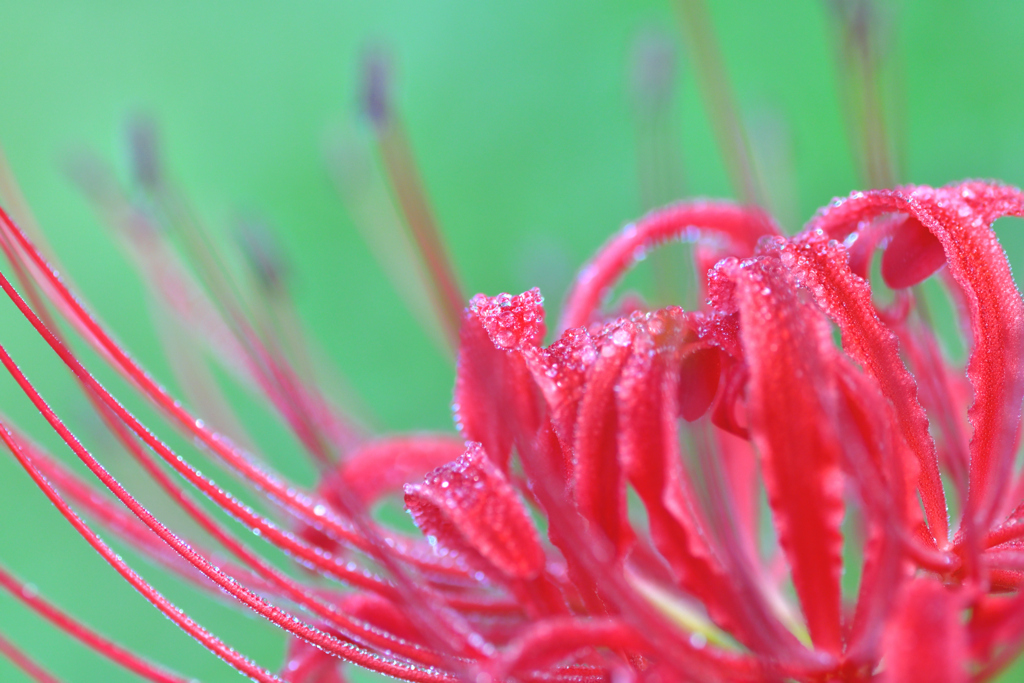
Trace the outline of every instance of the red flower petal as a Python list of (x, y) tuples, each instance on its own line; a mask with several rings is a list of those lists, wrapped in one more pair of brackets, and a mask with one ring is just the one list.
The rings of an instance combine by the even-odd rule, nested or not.
[(722, 202), (698, 201), (677, 204), (650, 213), (635, 224), (628, 225), (604, 245), (590, 263), (581, 270), (567, 298), (560, 327), (563, 330), (588, 324), (604, 296), (625, 272), (650, 249), (670, 240), (685, 239), (714, 245), (715, 260), (732, 253), (746, 256), (752, 253), (757, 242), (762, 236), (780, 234), (772, 219), (761, 210), (753, 207), (741, 207)]
[(549, 347), (542, 349), (528, 349), (523, 355), (531, 375), (545, 402), (563, 454), (561, 466), (563, 481), (567, 482), (574, 467), (572, 452), (580, 403), (586, 391), (587, 378), (598, 356), (598, 345), (585, 328), (574, 328), (567, 331)]
[(332, 500), (332, 491), (339, 487), (347, 487), (365, 505), (371, 505), (385, 495), (401, 492), (404, 484), (421, 479), (427, 473), (458, 457), (466, 449), (462, 439), (444, 435), (423, 434), (411, 436), (390, 438), (367, 442), (351, 453), (336, 473), (325, 478), (320, 488), (326, 500)]
[(544, 333), (544, 311), (539, 290), (534, 289), (515, 297), (505, 294), (494, 297), (478, 295), (473, 299), (463, 318), (453, 409), (459, 430), (466, 440), (481, 443), (488, 455), (505, 469), (514, 439), (525, 434), (531, 437), (538, 424), (532, 382), (519, 351), (536, 347)]
[(884, 252), (881, 263), (881, 274), (886, 283), (894, 289), (910, 287), (926, 279), (945, 263), (945, 254), (939, 240), (915, 218), (909, 217), (896, 228), (891, 242)]
[[(903, 577), (905, 530), (921, 519), (920, 503), (908, 483), (917, 481), (916, 462), (911, 454), (899, 455), (907, 449), (892, 418), (889, 405), (876, 383), (851, 363), (841, 362), (837, 365), (840, 395), (840, 409), (847, 427), (843, 432), (843, 466), (860, 500), (865, 535), (861, 581), (852, 625), (849, 631), (846, 655), (848, 660), (873, 668), (881, 640), (884, 625)], [(914, 466), (909, 475), (905, 471), (909, 466)]]
[(698, 505), (690, 481), (682, 474), (677, 399), (686, 392), (681, 379), (681, 363), (699, 347), (699, 342), (685, 341), (688, 322), (678, 308), (649, 313), (645, 326), (637, 324), (636, 341), (617, 390), (620, 431), (618, 440), (622, 465), (647, 510), (652, 541), (682, 587), (702, 602), (713, 619), (753, 649), (778, 654), (777, 642), (771, 641), (757, 625), (773, 623), (768, 607), (759, 599), (760, 591), (746, 580), (747, 576), (731, 575), (710, 546), (706, 521), (698, 517)]
[(987, 527), (998, 512), (1010, 478), (1024, 386), (1024, 303), (1015, 285), (1009, 263), (991, 227), (993, 220), (1006, 215), (1024, 216), (1024, 197), (1018, 189), (976, 181), (970, 181), (936, 190), (926, 187), (858, 193), (822, 212), (809, 227), (821, 229), (833, 238), (842, 239), (864, 220), (885, 213), (904, 212), (914, 217), (938, 239), (944, 250), (950, 274), (960, 286), (969, 311), (974, 344), (967, 370), (976, 396), (968, 415), (975, 431), (970, 446), (970, 493), (967, 506), (979, 527)]
[(717, 275), (735, 281), (735, 297), (740, 316), (740, 335), (750, 374), (747, 392), (751, 436), (761, 453), (764, 478), (781, 546), (786, 553), (811, 637), (817, 647), (837, 655), (841, 652), (840, 589), (843, 505), (839, 439), (835, 422), (836, 388), (829, 365), (835, 352), (828, 329), (820, 315), (801, 301), (791, 282), (784, 276), (779, 259), (764, 257), (742, 263), (719, 264)]
[(921, 578), (912, 581), (907, 585), (887, 628), (884, 647), (885, 676), (887, 681), (927, 681), (937, 683), (952, 683), (969, 680), (966, 666), (968, 650), (963, 622), (962, 598), (935, 579)]
[(416, 523), (425, 534), (436, 538), (438, 544), (451, 551), (479, 557), (508, 576), (518, 578), (534, 578), (544, 568), (545, 558), (536, 530), (524, 505), (502, 472), (487, 456), (480, 444), (471, 444), (467, 451), (456, 460), (430, 473), (422, 484), (410, 484), (405, 487), (405, 502)]
[(471, 313), (480, 323), (496, 347), (507, 350), (520, 348), (526, 346), (537, 346), (542, 340), (545, 333), (543, 299), (539, 289), (534, 288), (517, 296), (503, 294), (493, 297), (478, 295), (471, 300), (469, 309)]
[(799, 272), (803, 284), (812, 294), (816, 303), (834, 320), (842, 333), (843, 349), (878, 382), (883, 394), (889, 401), (904, 438), (916, 456), (920, 469), (919, 488), (933, 536), (942, 547), (947, 544), (948, 526), (945, 498), (934, 443), (929, 433), (927, 416), (918, 400), (916, 381), (906, 368), (900, 356), (897, 336), (882, 323), (877, 315), (867, 282), (852, 273), (847, 266), (845, 249), (815, 231), (810, 231), (779, 247), (780, 258)]
[(679, 413), (687, 422), (693, 422), (705, 414), (716, 396), (722, 371), (721, 352), (714, 348), (697, 350), (685, 356), (681, 361), (679, 385)]
[(580, 403), (573, 445), (573, 486), (576, 503), (581, 514), (603, 531), (610, 540), (622, 551), (633, 535), (627, 520), (624, 479), (618, 460), (617, 432), (619, 428), (615, 403), (615, 391), (623, 366), (632, 346), (634, 331), (632, 322), (622, 321), (608, 327), (598, 340), (598, 355), (587, 377), (586, 390)]

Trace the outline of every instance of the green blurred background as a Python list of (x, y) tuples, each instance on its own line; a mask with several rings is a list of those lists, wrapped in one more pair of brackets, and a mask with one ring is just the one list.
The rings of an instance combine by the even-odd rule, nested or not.
[[(213, 229), (227, 234), (239, 214), (265, 218), (279, 236), (300, 314), (377, 427), (389, 430), (450, 429), (451, 364), (414, 322), (358, 234), (330, 179), (324, 153), (331, 140), (360, 128), (358, 93), (361, 59), (369, 45), (384, 48), (395, 68), (395, 92), (422, 175), (466, 291), (495, 293), (541, 285), (555, 311), (575, 270), (611, 232), (647, 208), (638, 151), (644, 119), (636, 107), (632, 70), (639, 41), (662, 41), (678, 57), (666, 139), (682, 166), (674, 182), (687, 195), (733, 196), (681, 37), (676, 10), (668, 0), (469, 2), (114, 2), (0, 2), (0, 142), (41, 225), (84, 297), (153, 373), (169, 378), (138, 281), (114, 242), (61, 169), (68, 154), (86, 147), (125, 170), (124, 123), (133, 113), (149, 113), (160, 123), (168, 166)], [(967, 177), (993, 177), (1024, 184), (1024, 4), (1013, 0), (888, 2), (882, 14), (887, 106), (903, 181), (936, 185)], [(836, 27), (825, 3), (811, 0), (765, 3), (720, 0), (709, 3), (729, 75), (774, 207), (790, 232), (833, 197), (864, 186), (845, 130), (837, 80)], [(9, 458), (0, 458), (0, 559), (41, 592), (122, 642), (203, 681), (236, 680), (236, 675), (164, 620), (85, 547)], [(135, 475), (91, 424), (86, 404), (70, 390), (70, 381), (7, 304), (0, 306), (1, 339), (96, 452), (131, 482)], [(70, 682), (132, 680), (0, 595), (0, 630)], [(274, 670), (282, 660), (285, 640), (276, 629), (147, 570), (158, 586), (226, 641)], [(294, 443), (241, 395), (244, 416), (274, 464), (308, 485), (311, 473), (293, 454)], [(0, 406), (52, 446), (38, 420), (7, 379), (0, 381)], [(0, 659), (0, 681), (24, 680)], [(1013, 235), (1007, 237), (1011, 252), (1023, 253)]]

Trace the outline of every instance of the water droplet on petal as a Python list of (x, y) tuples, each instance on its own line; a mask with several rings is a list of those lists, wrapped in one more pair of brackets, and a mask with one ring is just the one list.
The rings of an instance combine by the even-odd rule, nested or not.
[(493, 341), (496, 345), (503, 348), (508, 348), (512, 346), (515, 340), (515, 336), (512, 331), (505, 329), (500, 329), (495, 332)]

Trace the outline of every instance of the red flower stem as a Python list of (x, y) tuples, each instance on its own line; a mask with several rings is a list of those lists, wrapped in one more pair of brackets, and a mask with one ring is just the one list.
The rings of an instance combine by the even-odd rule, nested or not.
[[(374, 591), (389, 599), (394, 599), (398, 596), (386, 583), (365, 573), (347, 568), (340, 558), (324, 557), (322, 553), (261, 517), (218, 486), (214, 481), (204, 478), (193, 467), (182, 460), (132, 416), (103, 388), (33, 315), (31, 321), (39, 324), (49, 342), (89, 391), (101, 397), (106, 407), (127, 424), (152, 448), (179, 473), (226, 511), (277, 546), (324, 572), (349, 584)], [(60, 421), (42, 402), (31, 386), (10, 358), (0, 345), (0, 359), (9, 370), (44, 415), (49, 412), (56, 426)], [(0, 287), (16, 299), (16, 303), (27, 316), (32, 314), (4, 276), (0, 273)], [(67, 429), (54, 427), (65, 439), (77, 442)]]
[[(238, 538), (208, 514), (180, 487), (176, 485), (139, 444), (121, 423), (112, 421), (111, 427), (115, 429), (116, 436), (132, 456), (157, 484), (192, 520), (259, 577), (267, 582), (281, 596), (304, 608), (342, 631), (345, 635), (370, 646), (392, 651), (425, 666), (439, 666), (445, 661), (435, 653), (430, 652), (409, 643), (381, 634), (377, 629), (368, 629), (364, 623), (352, 619), (317, 598), (292, 579), (246, 547)], [(104, 405), (99, 407), (103, 412), (107, 412)]]
[(418, 176), (408, 140), (397, 112), (391, 112), (386, 123), (377, 135), (382, 161), (398, 202), (430, 276), (436, 306), (453, 354), (457, 352), (462, 311), (466, 300), (458, 283), (456, 274)]
[(0, 654), (3, 655), (32, 679), (38, 683), (60, 683), (60, 681), (37, 664), (30, 658), (19, 648), (0, 634)]
[[(0, 361), (50, 425), (83, 462), (111, 491), (128, 508), (165, 543), (227, 593), (275, 625), (338, 657), (381, 673), (404, 677), (408, 680), (427, 682), (453, 679), (406, 665), (396, 660), (377, 655), (311, 626), (294, 616), (261, 598), (216, 567), (161, 523), (132, 497), (73, 436), (25, 377), (4, 348), (0, 344)], [(9, 431), (1, 424), (3, 439), (21, 461), (24, 457), (23, 452), (12, 439)], [(47, 483), (44, 492), (54, 490)], [(31, 469), (31, 463), (26, 460), (27, 469)]]
[(24, 226), (25, 231), (39, 248), (41, 253), (50, 261), (56, 262), (52, 249), (48, 244), (35, 216), (29, 205), (5, 154), (2, 145), (0, 145), (0, 201), (9, 207), (12, 214), (18, 217), (20, 224)]
[[(258, 336), (246, 321), (244, 312), (237, 308), (232, 300), (222, 300), (229, 295), (216, 290), (223, 297), (215, 303), (164, 247), (163, 229), (133, 207), (119, 192), (117, 184), (98, 162), (76, 174), (84, 192), (107, 222), (120, 227), (123, 237), (130, 241), (140, 274), (151, 281), (171, 308), (184, 306), (193, 315), (186, 322), (204, 329), (214, 326), (238, 345), (228, 348), (209, 334), (207, 339), (218, 353), (222, 363), (229, 367), (237, 367), (244, 379), (255, 384), (303, 445), (308, 449), (315, 446), (298, 410), (314, 401), (310, 396), (299, 400), (284, 394), (271, 369), (276, 361), (264, 347)], [(355, 434), (347, 420), (322, 404), (318, 413), (331, 416), (329, 422), (339, 426), (344, 437), (338, 445), (348, 443)], [(191, 222), (183, 220), (186, 237), (199, 229), (190, 229)], [(170, 201), (156, 196), (155, 201)], [(197, 306), (191, 298), (200, 298)], [(171, 213), (174, 209), (173, 204), (166, 212)], [(207, 289), (212, 288), (207, 277)], [(207, 252), (197, 247), (202, 255)]]
[[(317, 599), (302, 589), (296, 582), (250, 551), (223, 527), (194, 503), (188, 495), (171, 481), (139, 445), (121, 422), (117, 420), (88, 387), (84, 386), (84, 390), (96, 405), (96, 409), (118, 439), (161, 488), (198, 524), (259, 576), (281, 591), (284, 596), (321, 617), (358, 640), (369, 641), (372, 645), (396, 652), (426, 666), (438, 665), (443, 661), (435, 655), (398, 640), (384, 636), (374, 629), (367, 629), (364, 624), (353, 621)], [(5, 237), (0, 237), (0, 243), (23, 283), (29, 288), (30, 295), (36, 293), (30, 279), (26, 277), (17, 259), (13, 258)], [(37, 310), (46, 311), (38, 299)]]
[[(289, 535), (283, 534), (274, 527), (265, 521), (260, 529), (261, 533), (266, 533), (268, 538), (271, 542), (275, 542), (281, 547), (295, 553), (315, 566), (319, 564), (322, 569), (324, 568), (322, 558), (306, 545), (297, 551), (294, 543), (295, 539)], [(232, 513), (238, 518), (245, 520), (251, 520), (257, 518), (254, 514), (223, 493), (217, 486), (213, 485), (206, 492), (224, 507), (226, 502), (229, 502), (228, 507), (233, 507)], [(342, 568), (340, 560), (335, 560), (334, 567), (326, 567), (328, 573), (332, 573), (340, 578), (356, 585), (363, 584), (363, 587), (371, 587), (366, 585), (366, 580), (370, 578), (363, 573), (352, 570), (347, 564)], [(242, 553), (243, 560), (247, 560), (251, 563), (255, 561), (262, 563), (254, 556), (247, 553), (242, 546), (235, 544), (228, 535), (215, 533), (216, 536), (231, 549), (236, 554)], [(86, 386), (87, 392), (93, 395), (101, 395), (110, 398), (108, 394), (90, 377), (91, 382), (85, 379), (88, 375), (87, 373), (83, 374), (75, 373)], [(122, 440), (125, 444), (146, 467), (145, 458), (138, 450), (132, 439), (123, 434), (119, 434), (122, 438)], [(337, 617), (328, 611), (324, 611), (330, 609), (325, 606), (317, 605), (315, 600), (310, 600), (308, 606), (312, 607), (314, 612), (323, 612), (322, 616), (335, 621)], [(394, 643), (389, 641), (386, 644), (396, 651), (407, 650), (402, 643)], [(170, 492), (172, 496), (175, 496), (174, 487), (165, 480), (162, 485)], [(156, 474), (159, 482), (162, 477), (160, 472), (153, 467), (147, 467), (151, 475)], [(125, 419), (126, 412), (118, 404), (114, 412), (118, 412), (121, 419)], [(22, 312), (28, 315), (32, 312), (24, 306), (24, 301), (19, 299), (20, 304), (22, 307)], [(9, 294), (14, 292), (9, 289), (9, 284), (0, 274), (0, 279), (3, 279), (3, 283)], [(66, 352), (56, 339), (51, 333), (50, 336), (56, 344), (55, 348), (58, 348)], [(301, 597), (296, 595), (293, 589), (291, 597), (294, 599), (299, 598), (299, 602), (302, 602)], [(115, 428), (115, 434), (119, 433), (118, 426), (116, 423), (111, 423), (112, 428)], [(379, 593), (384, 584), (380, 584), (374, 587)], [(370, 633), (371, 640), (380, 640), (380, 639)], [(160, 450), (155, 443), (150, 443), (151, 446)], [(387, 597), (387, 590), (381, 594)], [(284, 588), (287, 590), (289, 584), (285, 584)], [(106, 408), (100, 406), (101, 412)], [(214, 533), (212, 528), (206, 529)], [(150, 433), (150, 438), (156, 440)], [(38, 323), (38, 318), (33, 319)], [(268, 569), (264, 564), (263, 568)], [(265, 578), (272, 578), (265, 575)], [(0, 353), (4, 353), (1, 348)], [(170, 450), (166, 452), (170, 455)], [(366, 630), (357, 628), (356, 630)], [(318, 564), (317, 560), (321, 560)], [(417, 653), (423, 656), (422, 653)]]
[[(42, 258), (25, 236), (0, 207), (0, 229), (6, 230), (30, 257), (48, 288), (52, 299), (70, 321), (78, 326), (100, 354), (108, 358), (118, 370), (187, 433), (204, 445), (224, 463), (257, 490), (262, 491), (284, 509), (305, 523), (322, 530), (333, 538), (364, 551), (372, 551), (373, 543), (339, 517), (330, 503), (307, 493), (260, 468), (226, 438), (211, 431), (204, 423), (177, 401), (128, 355), (87, 311)], [(32, 312), (6, 279), (0, 273), (0, 285), (39, 333), (75, 374), (87, 378), (86, 382), (123, 421), (170, 465), (204, 493), (264, 535), (277, 531), (270, 522), (260, 519), (181, 459), (120, 405), (57, 340)], [(357, 576), (348, 576), (341, 560), (326, 561), (320, 552), (288, 538), (289, 549), (313, 565), (346, 581), (356, 580), (356, 585), (366, 584)], [(391, 551), (415, 565), (434, 571), (451, 572), (456, 570), (435, 559), (408, 555), (401, 539), (381, 539), (391, 547)], [(380, 588), (381, 584), (373, 580), (370, 585)]]
[(115, 663), (149, 681), (160, 683), (188, 683), (189, 679), (179, 674), (170, 672), (136, 655), (132, 652), (94, 631), (55, 606), (38, 596), (32, 587), (18, 580), (0, 564), (0, 586), (13, 597), (58, 628)]
[(235, 651), (189, 617), (179, 608), (168, 600), (133, 570), (83, 522), (49, 483), (35, 468), (32, 462), (4, 424), (0, 422), (0, 437), (37, 486), (72, 526), (120, 575), (162, 613), (206, 648), (236, 669), (261, 683), (281, 683), (280, 679)]
[[(172, 499), (176, 495), (184, 495), (158, 470), (147, 468), (153, 461), (147, 457), (121, 423), (89, 388), (83, 385), (84, 391), (110, 430), (129, 451), (151, 474), (156, 473), (154, 477), (160, 485), (170, 492), (167, 487), (173, 488)], [(62, 344), (66, 345), (59, 335), (59, 330), (40, 297), (34, 282), (24, 270), (21, 259), (14, 252), (5, 235), (0, 235), (0, 246), (11, 265), (19, 282), (26, 291), (43, 323)], [(51, 478), (56, 474), (66, 482), (70, 480), (71, 475), (64, 473), (55, 473), (52, 461), (49, 469)], [(148, 534), (134, 533), (131, 543), (139, 543), (142, 537), (148, 539)], [(98, 512), (98, 508), (112, 508), (105, 504), (101, 506), (91, 506)], [(120, 524), (122, 531), (126, 531), (130, 527)], [(73, 482), (82, 486), (78, 481)], [(38, 455), (38, 449), (34, 449)]]
[[(330, 525), (331, 519), (322, 520), (312, 509), (319, 502), (298, 493), (296, 488), (287, 485), (257, 468), (244, 454), (222, 437), (215, 434), (156, 383), (112, 338), (92, 317), (45, 261), (26, 236), (0, 207), (0, 226), (22, 249), (35, 267), (54, 303), (94, 346), (100, 354), (110, 359), (116, 368), (189, 433), (206, 445), (234, 470), (240, 472), (257, 487), (268, 491), (289, 509), (305, 511), (299, 516), (309, 523)], [(66, 352), (53, 335), (24, 304), (20, 297), (8, 284), (8, 293), (20, 301), (22, 310), (40, 333), (71, 367), (86, 372), (72, 355)], [(332, 530), (346, 540), (355, 540), (355, 536), (343, 526), (338, 519)], [(126, 421), (145, 441), (148, 432), (136, 419), (129, 417)], [(107, 402), (114, 401), (107, 393)]]
[[(6, 235), (0, 235), (0, 247), (11, 264), (20, 283), (26, 291), (43, 322), (61, 342), (57, 327), (40, 297), (34, 282), (25, 271), (21, 260), (8, 243)], [(83, 386), (84, 391), (108, 427), (133, 455), (137, 461), (150, 463), (124, 426), (88, 387)], [(149, 533), (125, 524), (123, 519), (115, 527), (132, 546), (147, 548), (149, 554), (184, 577), (194, 581), (196, 577), (192, 574), (180, 572), (181, 567), (158, 551), (149, 541)], [(59, 479), (69, 486), (75, 486), (79, 491), (79, 500), (87, 501), (94, 514), (102, 518), (109, 519), (112, 511), (117, 514), (114, 508), (108, 503), (96, 504), (99, 498), (81, 495), (81, 489), (84, 485), (73, 478), (68, 472), (57, 472), (56, 461), (51, 460), (47, 468), (49, 477)], [(163, 482), (158, 483), (170, 485), (169, 481), (163, 476)], [(38, 449), (34, 449), (38, 458), (41, 454)], [(206, 587), (205, 582), (198, 582), (201, 586)]]
[[(149, 285), (152, 297), (177, 320), (168, 320), (163, 311), (154, 311), (153, 321), (175, 376), (196, 409), (208, 416), (214, 425), (239, 439), (247, 440), (246, 433), (199, 351), (203, 345), (223, 367), (244, 383), (263, 389), (263, 381), (258, 368), (205, 292), (181, 264), (178, 254), (170, 250), (159, 226), (145, 213), (135, 208), (122, 196), (111, 173), (100, 162), (83, 160), (72, 174), (102, 222), (117, 232), (118, 241), (125, 247), (137, 272)], [(264, 390), (257, 392), (290, 428), (290, 424), (279, 404), (276, 394)]]
[[(146, 560), (163, 567), (183, 580), (219, 599), (225, 597), (189, 565), (155, 538), (148, 528), (135, 517), (123, 511), (123, 507), (109, 499), (103, 492), (81, 480), (67, 469), (65, 465), (30, 441), (25, 435), (13, 428), (5, 416), (0, 416), (0, 421), (5, 421), (15, 440), (19, 442), (36, 468), (70, 504), (75, 505), (96, 523), (115, 535), (125, 544), (143, 556)], [(243, 573), (245, 569), (232, 567), (229, 561), (217, 557), (199, 545), (194, 545), (198, 551), (214, 560), (215, 564), (232, 573)], [(255, 588), (264, 593), (274, 592), (269, 585), (261, 584)]]
[(250, 322), (254, 318), (247, 308), (236, 284), (221, 260), (208, 235), (186, 203), (173, 189), (160, 185), (154, 194), (174, 225), (180, 228), (184, 236), (184, 242), (198, 268), (200, 276), (213, 293), (213, 301), (223, 309), (224, 316), (267, 379), (282, 394), (284, 413), (297, 436), (323, 468), (329, 467), (333, 458), (329, 444), (318, 425), (311, 419), (320, 412), (311, 409), (311, 402), (316, 402), (315, 398), (297, 388), (297, 377), (285, 357), (268, 349)]
[[(301, 515), (307, 523), (347, 534), (397, 579), (399, 595), (412, 607), (411, 616), (418, 621), (423, 636), (439, 641), (448, 638), (457, 650), (478, 650), (480, 646), (468, 640), (469, 625), (448, 623), (457, 619), (456, 615), (439, 610), (416, 582), (410, 579), (394, 558), (394, 550), (356, 512), (358, 505), (349, 503), (347, 511), (357, 528), (353, 530), (343, 526), (328, 507), (258, 469), (228, 441), (211, 433), (203, 423), (192, 416), (130, 358), (84, 310), (5, 213), (0, 208), (0, 226), (7, 228), (37, 264), (70, 317), (79, 321), (118, 367), (188, 431), (239, 471), (256, 482), (256, 486)], [(385, 590), (387, 585), (377, 579), (345, 567), (336, 558), (329, 558), (262, 519), (178, 457), (120, 404), (42, 324), (1, 273), (0, 285), (26, 318), (72, 371), (103, 399), (107, 406), (172, 467), (216, 502), (252, 528), (257, 528), (278, 546), (300, 556), (311, 564), (355, 585)], [(51, 424), (77, 444), (60, 422), (52, 412), (43, 411), (41, 398), (36, 406), (54, 420)], [(345, 489), (337, 491), (339, 503), (352, 498)], [(34, 390), (26, 379), (21, 385), (31, 399)], [(109, 485), (116, 496), (121, 484), (111, 479)], [(12, 361), (5, 364), (15, 376), (20, 372)], [(77, 451), (88, 462), (92, 457), (84, 450)], [(102, 479), (102, 467), (96, 462), (95, 473)], [(281, 625), (288, 630), (291, 622), (284, 618)], [(169, 536), (163, 540), (174, 543), (176, 539)], [(198, 569), (209, 564), (200, 561)], [(140, 518), (150, 526), (150, 519)]]
[[(394, 599), (398, 596), (388, 584), (363, 572), (351, 569), (341, 558), (325, 557), (322, 553), (258, 515), (222, 489), (213, 481), (205, 478), (193, 467), (182, 460), (132, 416), (95, 380), (39, 320), (12, 288), (8, 280), (0, 273), (0, 285), (33, 323), (72, 370), (88, 392), (100, 397), (104, 403), (104, 409), (109, 409), (126, 424), (180, 474), (224, 509), (272, 543), (322, 571), (349, 584), (374, 591), (389, 599)], [(130, 439), (124, 437), (125, 446), (132, 448)], [(0, 358), (8, 356), (0, 346)]]

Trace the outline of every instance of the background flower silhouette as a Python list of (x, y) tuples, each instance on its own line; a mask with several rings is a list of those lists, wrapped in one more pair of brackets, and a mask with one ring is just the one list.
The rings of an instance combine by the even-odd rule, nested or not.
[[(647, 208), (638, 184), (636, 118), (628, 68), (639, 36), (657, 26), (680, 55), (674, 113), (683, 165), (680, 193), (730, 197), (732, 193), (668, 3), (517, 4), (516, 10), (454, 4), (433, 8), (410, 2), (357, 11), (343, 5), (253, 9), (246, 3), (192, 4), (169, 9), (114, 6), (82, 8), (6, 3), (0, 54), (0, 140), (46, 233), (75, 281), (145, 365), (164, 377), (170, 374), (129, 268), (83, 201), (58, 170), (66, 150), (82, 143), (113, 159), (123, 152), (115, 122), (139, 106), (158, 115), (166, 134), (170, 167), (213, 225), (230, 226), (239, 211), (263, 216), (274, 225), (290, 262), (301, 315), (382, 427), (449, 429), (452, 368), (415, 324), (368, 254), (331, 186), (321, 146), (325, 130), (345, 128), (355, 112), (359, 60), (369, 38), (388, 45), (399, 74), (399, 100), (420, 166), (467, 291), (520, 291), (539, 284), (554, 304), (577, 266), (619, 225)], [(899, 66), (889, 83), (904, 180), (938, 185), (965, 176), (997, 177), (1024, 184), (1024, 136), (1018, 122), (1024, 93), (1019, 86), (1021, 10), (1006, 3), (976, 3), (969, 14), (957, 3), (906, 3), (889, 12), (889, 62)], [(825, 5), (809, 1), (768, 8), (730, 1), (714, 3), (713, 18), (738, 101), (778, 202), (777, 213), (789, 231), (829, 198), (864, 185), (845, 136), (835, 77), (834, 30)], [(129, 644), (207, 680), (232, 680), (234, 675), (162, 620), (78, 541), (7, 458), (0, 459), (0, 557), (52, 597)], [(128, 680), (1, 597), (0, 626), (70, 679)], [(239, 647), (277, 663), (285, 645), (276, 630), (165, 582), (169, 593)], [(3, 306), (4, 334), (43, 390), (54, 396), (70, 383), (21, 325), (7, 329), (13, 313)], [(266, 425), (259, 407), (248, 405), (246, 415), (277, 466), (309, 482), (312, 473), (285, 455), (292, 446), (282, 430)], [(88, 409), (70, 397), (61, 407), (79, 433), (89, 435)], [(24, 404), (8, 407), (26, 427), (40, 424)], [(17, 678), (0, 660), (0, 679)], [(1019, 260), (1012, 233), (1004, 242)], [(14, 395), (6, 378), (0, 396)], [(137, 486), (125, 464), (126, 483)]]

